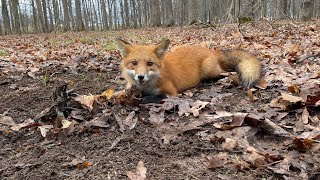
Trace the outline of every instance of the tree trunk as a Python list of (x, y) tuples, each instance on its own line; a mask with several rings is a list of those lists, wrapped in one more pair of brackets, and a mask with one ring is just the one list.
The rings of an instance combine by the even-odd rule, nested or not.
[(109, 29), (113, 29), (113, 25), (111, 24), (113, 24), (112, 15), (113, 17), (112, 13), (111, 0), (108, 0), (108, 11), (109, 25)]
[(124, 0), (124, 6), (125, 20), (125, 27), (128, 28), (130, 27), (130, 22), (129, 7), (128, 0)]
[(106, 31), (108, 28), (107, 14), (106, 9), (105, 0), (101, 0), (101, 5), (102, 17), (102, 21), (103, 29), (101, 30)]
[(68, 5), (66, 0), (61, 1), (63, 2), (63, 6), (64, 22), (64, 31), (70, 31), (70, 19), (69, 14)]
[(67, 1), (68, 9), (69, 13), (68, 11), (71, 23), (71, 27), (73, 30), (77, 28), (74, 27), (76, 26), (75, 23), (76, 25), (74, 18), (72, 8), (72, 1), (70, 0), (64, 0), (62, 1)]
[(117, 14), (117, 9), (116, 0), (113, 0), (113, 10), (114, 16), (113, 14), (114, 19), (113, 17), (114, 21), (114, 28), (117, 29), (118, 29), (118, 23), (117, 25), (118, 21)]
[(131, 7), (132, 11), (131, 16), (131, 20), (132, 18), (134, 28), (137, 28), (138, 27), (137, 23), (138, 25), (137, 18), (138, 20), (137, 13), (137, 9), (136, 5), (135, 0), (131, 0), (132, 9)]
[(140, 27), (144, 26), (142, 24), (142, 10), (143, 12), (142, 5), (142, 1), (140, 0), (138, 0), (137, 3), (138, 8), (137, 12), (138, 22), (138, 26)]
[(151, 4), (152, 8), (152, 26), (155, 27), (161, 26), (160, 10), (160, 6), (159, 8), (160, 5), (159, 0), (152, 0), (152, 6)]
[(2, 0), (2, 14), (4, 26), (4, 34), (11, 34), (12, 30), (11, 32), (11, 28), (10, 21), (8, 11), (6, 0)]
[(76, 30), (78, 31), (82, 31), (84, 30), (84, 26), (82, 18), (81, 7), (81, 2), (80, 0), (76, 0), (75, 2), (76, 16)]
[(60, 27), (60, 23), (59, 12), (59, 8), (58, 1), (56, 0), (52, 0), (53, 7), (54, 19), (54, 23), (55, 25), (54, 29), (56, 29)]
[(84, 27), (86, 30), (90, 30), (90, 24), (89, 26), (90, 19), (89, 21), (90, 14), (88, 8), (87, 2), (86, 0), (82, 0), (83, 14), (84, 23)]
[(144, 27), (147, 27), (149, 25), (148, 22), (148, 16), (149, 18), (148, 13), (148, 0), (143, 0), (143, 7), (144, 11), (143, 9), (144, 13)]
[(12, 0), (11, 2), (11, 6), (12, 18), (13, 32), (16, 34), (21, 34), (20, 23), (20, 19), (18, 10), (19, 2), (18, 0)]
[(123, 28), (126, 28), (126, 24), (123, 22), (125, 22), (124, 15), (124, 11), (123, 4), (122, 0), (120, 0), (120, 9), (121, 13), (120, 11), (121, 17), (121, 24)]
[(43, 15), (44, 27), (44, 32), (48, 32), (48, 18), (47, 13), (46, 0), (42, 0)]
[(199, 15), (198, 10), (198, 4), (196, 0), (188, 0), (188, 24), (192, 24), (196, 23), (199, 19), (198, 18), (198, 13)]
[(173, 26), (174, 24), (173, 13), (172, 0), (165, 0), (165, 18), (164, 22), (165, 26)]
[(54, 17), (50, 6), (50, 1), (48, 0), (47, 2), (47, 6), (49, 14), (49, 21), (50, 19), (49, 24), (49, 30), (50, 32), (54, 30), (54, 26), (53, 23), (54, 25), (53, 18)]

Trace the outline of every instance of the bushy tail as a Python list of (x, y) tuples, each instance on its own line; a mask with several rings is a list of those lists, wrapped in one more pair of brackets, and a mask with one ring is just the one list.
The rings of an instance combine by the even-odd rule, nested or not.
[(228, 71), (237, 71), (240, 82), (244, 87), (249, 88), (256, 82), (260, 79), (262, 67), (261, 68), (261, 63), (257, 58), (250, 54), (246, 52), (238, 50), (228, 50), (226, 51), (222, 51), (223, 56), (219, 59), (219, 63), (223, 70)]

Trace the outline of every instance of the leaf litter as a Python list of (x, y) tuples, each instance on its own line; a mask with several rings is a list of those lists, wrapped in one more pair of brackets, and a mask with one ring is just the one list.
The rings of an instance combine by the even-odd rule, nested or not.
[[(0, 153), (11, 158), (0, 171), (0, 176), (20, 178), (21, 174), (13, 172), (12, 167), (20, 167), (32, 169), (29, 175), (47, 177), (43, 172), (37, 173), (32, 168), (32, 164), (43, 169), (55, 169), (49, 172), (57, 178), (77, 178), (82, 175), (90, 178), (127, 176), (131, 179), (190, 177), (203, 178), (199, 173), (205, 174), (209, 177), (239, 177), (256, 179), (269, 177), (290, 179), (319, 178), (319, 165), (320, 136), (319, 123), (320, 88), (319, 71), (320, 67), (319, 44), (319, 21), (308, 23), (295, 23), (299, 28), (292, 29), (290, 24), (284, 25), (264, 31), (249, 25), (242, 25), (240, 35), (237, 26), (219, 26), (216, 30), (185, 27), (181, 28), (163, 28), (109, 32), (108, 35), (94, 32), (51, 35), (23, 35), (23, 40), (19, 42), (11, 36), (4, 37), (9, 43), (2, 41), (1, 46), (8, 53), (0, 59), (0, 86), (2, 93), (0, 124), (1, 144), (3, 147)], [(253, 53), (261, 60), (264, 68), (262, 80), (250, 91), (239, 89), (231, 73), (216, 82), (207, 82), (184, 93), (178, 97), (167, 97), (135, 98), (135, 92), (127, 92), (126, 96), (116, 99), (112, 98), (112, 94), (125, 86), (119, 72), (120, 56), (118, 52), (104, 49), (102, 43), (112, 43), (113, 39), (120, 35), (131, 41), (146, 42), (156, 42), (165, 36), (172, 40), (172, 47), (186, 43), (199, 44), (212, 48), (239, 48)], [(18, 153), (14, 151), (18, 142), (30, 147)], [(51, 163), (38, 163), (33, 154), (39, 155), (40, 162), (57, 159)], [(34, 39), (46, 46), (34, 46)], [(82, 158), (74, 157), (85, 157), (98, 163), (94, 164)], [(126, 171), (136, 167), (136, 172)], [(4, 158), (0, 158), (1, 163), (8, 161)], [(148, 165), (148, 173), (145, 167), (144, 162)], [(157, 103), (150, 103), (154, 98)], [(311, 36), (303, 36), (307, 32)], [(88, 43), (93, 40), (95, 45)], [(71, 43), (65, 43), (72, 38)]]

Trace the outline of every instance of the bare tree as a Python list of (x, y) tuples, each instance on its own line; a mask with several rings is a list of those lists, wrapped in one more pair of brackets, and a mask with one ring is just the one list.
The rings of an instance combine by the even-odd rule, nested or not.
[(164, 0), (164, 2), (165, 8), (164, 6), (165, 16), (164, 25), (167, 26), (172, 26), (174, 25), (173, 12), (172, 0)]
[(11, 9), (10, 9), (12, 13), (13, 20), (12, 22), (13, 28), (13, 32), (17, 34), (21, 34), (20, 22), (20, 18), (18, 10), (19, 2), (18, 0), (12, 0), (11, 3)]
[(108, 0), (108, 12), (109, 24), (109, 28), (112, 29), (113, 25), (112, 27), (113, 22), (112, 17), (113, 16), (112, 13), (111, 0)]
[(68, 5), (66, 0), (62, 1), (63, 3), (63, 7), (64, 23), (64, 31), (70, 31), (70, 19), (69, 14)]
[(59, 27), (60, 23), (60, 19), (59, 14), (60, 11), (58, 1), (56, 0), (52, 0), (53, 8), (54, 19), (55, 27), (54, 27), (55, 29)]
[(105, 0), (101, 0), (101, 4), (102, 18), (102, 23), (103, 31), (106, 31), (108, 29), (108, 25), (107, 14), (106, 9)]
[(1, 0), (2, 4), (2, 14), (4, 26), (4, 34), (11, 34), (11, 28), (9, 16), (7, 6), (6, 0)]
[(156, 27), (157, 26), (161, 26), (160, 10), (160, 5), (159, 0), (152, 0), (152, 11), (151, 9), (152, 13), (152, 26)]
[(124, 6), (125, 20), (125, 26), (126, 28), (130, 27), (130, 22), (129, 7), (128, 0), (124, 0)]
[(114, 28), (117, 29), (118, 29), (118, 24), (117, 11), (116, 0), (114, 0), (112, 1), (113, 7), (113, 14), (114, 12), (113, 18), (114, 16), (113, 20), (114, 18)]
[(46, 0), (42, 0), (43, 15), (42, 18), (43, 16), (44, 28), (44, 32), (48, 32), (48, 28), (49, 30), (48, 25), (48, 18), (47, 13)]
[(81, 2), (80, 0), (76, 0), (75, 2), (76, 16), (76, 27), (77, 31), (81, 31), (85, 30), (84, 27), (82, 16), (81, 9)]

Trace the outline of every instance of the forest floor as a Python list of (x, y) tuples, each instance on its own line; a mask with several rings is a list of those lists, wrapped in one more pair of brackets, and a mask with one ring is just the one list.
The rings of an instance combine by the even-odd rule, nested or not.
[[(304, 22), (273, 22), (260, 21), (241, 25), (222, 25), (208, 28), (199, 26), (138, 29), (104, 32), (79, 32), (8, 36), (0, 37), (0, 179), (153, 179), (320, 179), (320, 20)], [(241, 49), (251, 52), (259, 58), (263, 65), (263, 78), (257, 86), (248, 91), (237, 85), (233, 73), (216, 81), (204, 82), (199, 86), (185, 92), (178, 97), (169, 97), (157, 103), (143, 104), (140, 100), (129, 96), (120, 100), (108, 99), (113, 90), (124, 89), (124, 83), (119, 70), (120, 57), (113, 39), (120, 36), (127, 41), (149, 44), (158, 42), (163, 38), (169, 38), (172, 42), (171, 47), (183, 44), (199, 44), (214, 49)]]

